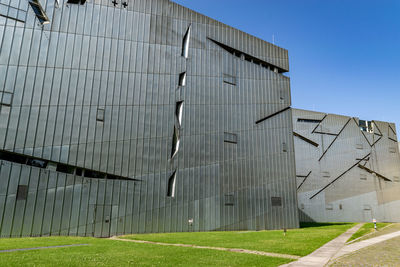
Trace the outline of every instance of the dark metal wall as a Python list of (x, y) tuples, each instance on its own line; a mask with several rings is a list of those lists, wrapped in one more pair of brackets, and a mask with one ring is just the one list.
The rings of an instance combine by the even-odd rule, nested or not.
[[(1, 236), (19, 236), (60, 234), (100, 236), (125, 233), (186, 231), (272, 229), (298, 227), (296, 189), (290, 94), (290, 79), (282, 74), (288, 71), (288, 56), (287, 51), (166, 0), (100, 1), (72, 4), (65, 1), (39, 1), (48, 19), (44, 25), (26, 0), (3, 1), (0, 16), (0, 148), (2, 152), (0, 206)], [(19, 185), (28, 187), (27, 199), (18, 198)], [(15, 153), (21, 160), (15, 161), (8, 153)], [(41, 166), (33, 164), (35, 160), (41, 161)], [(16, 16), (14, 9), (22, 10)]]

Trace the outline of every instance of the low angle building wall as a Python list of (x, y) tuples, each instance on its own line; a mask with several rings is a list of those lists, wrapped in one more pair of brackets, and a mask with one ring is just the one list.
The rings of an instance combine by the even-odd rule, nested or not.
[(105, 236), (133, 233), (228, 230), (254, 230), (292, 228), (298, 227), (290, 80), (284, 73), (289, 71), (288, 51), (166, 0), (108, 1), (63, 0), (55, 1), (33, 0), (14, 0), (0, 5), (0, 78), (0, 117), (0, 233), (2, 237), (57, 235)]
[(400, 157), (395, 125), (391, 123), (379, 121), (366, 121), (350, 117), (303, 110), (294, 109), (293, 114), (298, 202), (301, 221), (334, 222), (371, 222), (374, 218), (381, 222), (400, 222)]

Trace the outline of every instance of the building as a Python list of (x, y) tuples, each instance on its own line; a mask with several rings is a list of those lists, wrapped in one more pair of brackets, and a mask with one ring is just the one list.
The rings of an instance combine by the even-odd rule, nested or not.
[(167, 0), (97, 0), (89, 2), (82, 0), (11, 0), (0, 3), (0, 160), (0, 233), (2, 237), (57, 235), (72, 235), (104, 237), (119, 234), (159, 232), (276, 229), (298, 227), (298, 220), (290, 90), (290, 79), (283, 74), (289, 70), (287, 51)]
[(378, 121), (366, 121), (350, 117), (303, 110), (294, 109), (293, 114), (298, 200), (301, 221), (334, 222), (372, 222), (373, 218), (381, 222), (400, 222), (400, 158), (395, 125), (391, 123)]

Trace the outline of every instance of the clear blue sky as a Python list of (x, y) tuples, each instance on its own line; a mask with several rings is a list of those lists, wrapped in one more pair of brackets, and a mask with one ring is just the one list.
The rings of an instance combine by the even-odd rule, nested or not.
[(203, 14), (270, 42), (275, 35), (275, 44), (289, 50), (291, 83), (293, 107), (352, 116), (362, 119), (388, 121), (396, 123), (398, 133), (400, 133), (400, 0), (334, 0), (328, 1), (316, 0), (173, 0), (176, 2)]

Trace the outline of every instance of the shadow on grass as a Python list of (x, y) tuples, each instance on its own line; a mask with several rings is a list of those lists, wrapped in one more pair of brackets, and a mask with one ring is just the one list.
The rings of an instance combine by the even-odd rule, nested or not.
[(350, 223), (325, 223), (309, 222), (300, 222), (300, 228), (305, 228), (316, 227), (331, 226), (338, 225), (336, 226), (343, 225), (347, 225)]

